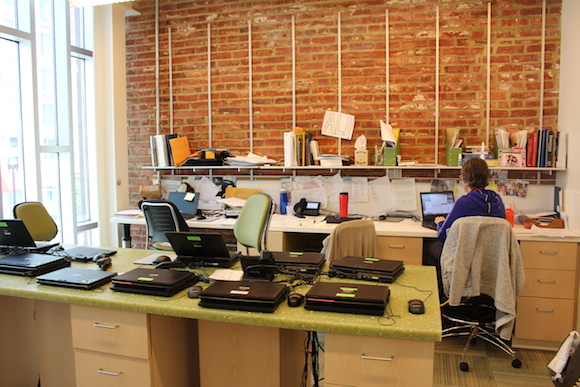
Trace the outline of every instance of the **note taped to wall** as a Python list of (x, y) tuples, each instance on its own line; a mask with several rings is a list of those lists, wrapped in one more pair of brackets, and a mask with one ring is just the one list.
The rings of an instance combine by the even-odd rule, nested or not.
[(354, 116), (347, 114), (329, 111), (326, 111), (323, 122), (321, 134), (325, 135), (349, 140), (351, 140), (354, 127)]

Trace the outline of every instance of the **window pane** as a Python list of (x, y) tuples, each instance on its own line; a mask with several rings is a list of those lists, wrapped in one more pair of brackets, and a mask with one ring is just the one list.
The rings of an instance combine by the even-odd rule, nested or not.
[[(59, 230), (62, 230), (61, 221), (59, 214), (61, 213), (60, 208), (60, 198), (61, 194), (60, 190), (59, 173), (59, 157), (57, 153), (42, 153), (40, 156), (40, 163), (41, 169), (40, 173), (41, 179), (41, 188), (42, 202), (57, 224)], [(61, 238), (60, 233), (56, 238)]]
[(22, 152), (22, 132), (20, 86), (20, 79), (18, 47), (18, 43), (4, 39), (0, 39), (0, 85), (0, 117), (2, 117), (2, 125), (0, 125), (0, 163), (1, 194), (2, 200), (2, 213), (4, 217), (11, 217), (13, 206), (24, 200), (24, 170)]
[(55, 78), (55, 66), (54, 53), (55, 49), (54, 42), (54, 29), (52, 13), (53, 6), (51, 0), (38, 0), (36, 9), (37, 15), (37, 62), (39, 67), (37, 73), (41, 83), (38, 93), (40, 106), (39, 133), (39, 145), (59, 145), (57, 141), (57, 135)]
[(16, 9), (15, 0), (0, 0), (0, 24), (12, 28), (17, 29), (17, 25), (16, 20), (17, 20), (16, 13)]
[(84, 8), (79, 8), (71, 6), (69, 7), (70, 13), (70, 45), (78, 47), (85, 48), (84, 31)]

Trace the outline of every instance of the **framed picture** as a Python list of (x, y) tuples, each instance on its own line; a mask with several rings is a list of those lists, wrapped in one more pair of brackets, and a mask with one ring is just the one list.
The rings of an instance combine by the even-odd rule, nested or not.
[(525, 153), (525, 149), (515, 148), (513, 149), (500, 149), (498, 154), (499, 160), (499, 167), (526, 167)]

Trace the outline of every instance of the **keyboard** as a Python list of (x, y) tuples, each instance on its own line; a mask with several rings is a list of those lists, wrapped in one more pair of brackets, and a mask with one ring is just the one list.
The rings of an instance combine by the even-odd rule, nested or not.
[(436, 231), (437, 229), (437, 225), (432, 221), (422, 221), (422, 225), (423, 227), (431, 229)]

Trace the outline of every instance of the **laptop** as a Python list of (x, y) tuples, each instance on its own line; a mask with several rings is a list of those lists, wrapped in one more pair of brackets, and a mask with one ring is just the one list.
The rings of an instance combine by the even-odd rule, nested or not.
[(325, 261), (325, 255), (321, 253), (307, 252), (271, 252), (276, 265), (280, 271), (297, 272), (313, 274), (321, 270)]
[(116, 276), (118, 273), (99, 270), (80, 269), (67, 267), (38, 276), (35, 280), (40, 284), (57, 286), (73, 288), (77, 289), (90, 290), (110, 282), (112, 277)]
[(59, 269), (65, 267), (70, 266), (70, 262), (63, 258), (46, 254), (34, 253), (25, 253), (21, 254), (10, 255), (0, 258), (0, 273), (33, 277)]
[(280, 283), (241, 281), (237, 282), (225, 281), (217, 281), (212, 284), (201, 292), (199, 305), (203, 307), (212, 308), (238, 310), (271, 313), (275, 311), (278, 306), (286, 297), (288, 290), (286, 286)]
[(197, 215), (197, 210), (199, 198), (200, 193), (190, 192), (169, 192), (168, 201), (174, 203), (185, 220), (193, 218)]
[(74, 259), (74, 260), (87, 262), (92, 261), (95, 256), (103, 254), (106, 256), (110, 256), (115, 255), (118, 251), (92, 247), (80, 246), (55, 252), (54, 254), (57, 255)]
[(455, 201), (454, 196), (452, 191), (444, 191), (440, 192), (421, 192), (420, 197), (422, 212), (422, 226), (430, 229), (437, 230), (437, 226), (435, 222), (435, 218), (440, 216), (447, 217), (454, 205)]
[(197, 282), (198, 278), (195, 274), (188, 271), (180, 270), (157, 269), (147, 268), (137, 268), (119, 275), (115, 276), (111, 279), (112, 284), (111, 289), (116, 291), (168, 297), (172, 296)]
[(351, 256), (347, 256), (339, 260), (331, 262), (329, 276), (334, 276), (338, 277), (362, 280), (374, 281), (392, 283), (404, 270), (404, 265), (403, 261), (365, 257)]
[(173, 249), (177, 255), (176, 262), (181, 262), (187, 265), (191, 264), (207, 266), (224, 267), (230, 267), (234, 264), (238, 257), (239, 253), (230, 253), (228, 250), (222, 235), (218, 233), (190, 232), (166, 232), (166, 235)]
[(45, 251), (60, 244), (57, 242), (35, 242), (21, 219), (2, 219), (0, 222), (0, 247), (5, 247), (41, 251)]
[(311, 310), (374, 315), (383, 315), (387, 303), (389, 299), (390, 291), (386, 285), (375, 285), (359, 284), (339, 282), (316, 282), (305, 296), (305, 309)]

